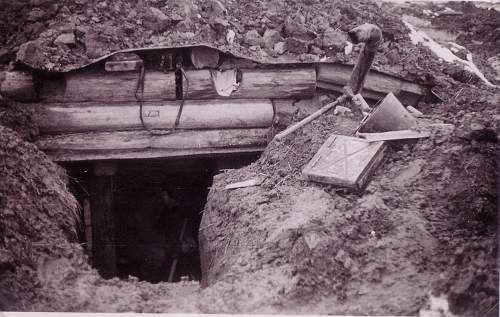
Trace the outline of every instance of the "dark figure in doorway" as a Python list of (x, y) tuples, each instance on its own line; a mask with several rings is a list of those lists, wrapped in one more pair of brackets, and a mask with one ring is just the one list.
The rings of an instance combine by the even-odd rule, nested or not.
[[(171, 281), (179, 281), (181, 276), (186, 275), (186, 263), (190, 257), (197, 253), (198, 246), (196, 240), (193, 235), (193, 224), (188, 215), (183, 212), (179, 212), (179, 207), (176, 202), (175, 204), (177, 208), (172, 212), (165, 213), (165, 220), (162, 221), (166, 226), (168, 248), (169, 254), (171, 258), (169, 270), (169, 274), (172, 279)], [(172, 205), (172, 198), (168, 192), (164, 191), (162, 194), (162, 198), (166, 205)], [(196, 277), (190, 277), (193, 279)]]
[(168, 270), (167, 255), (167, 240), (164, 221), (166, 213), (174, 212), (175, 202), (173, 199), (167, 205), (157, 193), (153, 199), (145, 197), (137, 201), (142, 206), (134, 206), (124, 220), (126, 223), (127, 231), (125, 244), (126, 248), (125, 255), (129, 263), (133, 266), (132, 271), (136, 271), (137, 275), (142, 279), (152, 282), (158, 282), (165, 279)]
[(193, 252), (197, 249), (197, 245), (191, 233), (191, 229), (186, 229), (181, 242), (180, 233), (184, 220), (182, 212), (178, 209), (178, 204), (166, 190), (154, 195), (153, 199), (146, 197), (137, 200), (140, 205), (134, 208), (125, 218), (127, 230), (125, 245), (126, 245), (125, 256), (131, 266), (132, 274), (135, 272), (139, 278), (152, 282), (167, 281), (174, 259)]

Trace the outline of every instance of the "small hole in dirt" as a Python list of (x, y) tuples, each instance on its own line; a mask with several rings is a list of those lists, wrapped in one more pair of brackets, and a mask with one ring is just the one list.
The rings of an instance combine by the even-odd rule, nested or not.
[[(118, 162), (116, 173), (110, 177), (113, 206), (111, 228), (109, 222), (98, 225), (92, 214), (97, 197), (92, 197), (92, 193), (98, 196), (90, 187), (95, 180), (94, 171), (95, 166), (91, 163), (81, 164), (71, 164), (66, 166), (72, 180), (71, 189), (83, 208), (82, 218), (78, 229), (80, 242), (86, 246), (92, 264), (106, 278), (117, 276), (121, 278), (132, 276), (151, 282), (191, 280), (198, 281), (202, 279), (198, 243), (198, 231), (209, 189), (212, 184), (213, 176), (223, 169), (238, 168), (249, 164), (257, 159), (258, 155), (240, 155), (236, 157), (225, 157), (206, 159), (130, 161)], [(96, 228), (100, 233), (113, 232), (114, 248), (107, 248), (109, 253), (99, 258), (99, 243), (95, 238)]]

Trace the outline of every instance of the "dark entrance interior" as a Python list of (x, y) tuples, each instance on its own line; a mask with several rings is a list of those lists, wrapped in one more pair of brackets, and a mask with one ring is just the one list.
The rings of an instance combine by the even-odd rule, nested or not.
[[(223, 169), (238, 168), (249, 164), (257, 159), (257, 155), (241, 155), (231, 157), (126, 161), (114, 162), (115, 170), (112, 176), (107, 176), (109, 187), (108, 199), (113, 201), (110, 209), (111, 229), (109, 222), (104, 224), (105, 228), (92, 215), (100, 195), (106, 194), (91, 188), (96, 181), (95, 170), (95, 162), (87, 163), (73, 163), (67, 166), (71, 180), (71, 188), (83, 208), (82, 219), (79, 230), (80, 242), (86, 245), (91, 263), (107, 278), (115, 276), (122, 278), (133, 276), (150, 282), (190, 280), (202, 280), (198, 246), (198, 230), (209, 190), (214, 176)], [(112, 248), (107, 242), (104, 247), (96, 237), (103, 232), (111, 232)], [(100, 269), (99, 257), (103, 258), (102, 251), (105, 255), (108, 268), (104, 271)], [(110, 262), (113, 267), (109, 269)]]

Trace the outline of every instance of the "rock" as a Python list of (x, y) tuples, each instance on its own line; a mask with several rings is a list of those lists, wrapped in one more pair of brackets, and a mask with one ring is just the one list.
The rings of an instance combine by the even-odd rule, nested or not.
[(264, 47), (271, 49), (273, 49), (275, 44), (281, 39), (281, 36), (279, 31), (267, 29), (264, 34), (263, 37), (263, 41)]
[(305, 25), (305, 18), (302, 14), (298, 13), (286, 18), (285, 22), (284, 29), (286, 36), (308, 41), (314, 38), (308, 31)]
[(232, 44), (234, 42), (235, 36), (236, 35), (234, 31), (232, 30), (228, 30), (227, 34), (226, 35), (226, 40), (228, 44)]
[(44, 58), (43, 54), (42, 43), (38, 40), (30, 41), (25, 43), (21, 45), (17, 53), (16, 58), (18, 60), (35, 68), (43, 66)]
[(150, 7), (149, 10), (149, 14), (146, 15), (145, 18), (144, 24), (148, 29), (153, 30), (159, 33), (163, 32), (170, 28), (172, 22), (167, 15), (160, 10), (154, 7)]
[(81, 37), (85, 35), (89, 30), (90, 28), (87, 26), (78, 26), (75, 28), (75, 32), (74, 32), (77, 37)]
[(329, 29), (324, 33), (322, 41), (322, 48), (325, 49), (332, 49), (332, 48), (338, 51), (342, 51), (346, 45), (347, 38), (345, 34), (343, 32), (337, 31), (333, 29)]
[(71, 45), (75, 45), (76, 43), (75, 35), (72, 33), (67, 33), (59, 35), (54, 41), (54, 44), (63, 44), (71, 46)]
[(86, 52), (88, 57), (92, 59), (100, 57), (111, 51), (115, 49), (108, 44), (105, 40), (101, 39), (98, 33), (89, 33), (91, 34), (86, 34), (85, 41)]
[(212, 1), (208, 1), (209, 14), (215, 16), (220, 16), (227, 13), (227, 11), (225, 7), (220, 1), (216, 0), (210, 0)]
[(352, 116), (352, 110), (346, 107), (342, 106), (338, 105), (340, 106), (336, 106), (333, 113), (334, 115), (347, 116)]
[(108, 3), (107, 5), (106, 1), (102, 1), (104, 2), (99, 2), (97, 5), (98, 8), (101, 9), (106, 9), (108, 7)]
[(136, 10), (132, 8), (129, 12), (127, 18), (128, 20), (133, 19), (137, 16), (137, 10)]
[(276, 54), (280, 55), (284, 54), (286, 50), (286, 46), (285, 42), (279, 42), (275, 44), (273, 49)]
[(496, 73), (495, 78), (495, 80), (500, 81), (500, 55), (496, 55), (496, 56), (491, 57), (487, 60), (495, 72)]
[(166, 21), (170, 19), (160, 10), (154, 7), (149, 7), (150, 11), (154, 17), (155, 18), (160, 22)]
[(244, 35), (244, 43), (245, 43), (251, 46), (262, 46), (263, 44), (263, 39), (261, 35), (259, 34), (257, 30), (254, 29), (249, 31)]
[(46, 11), (39, 8), (33, 8), (28, 15), (27, 19), (28, 21), (32, 21), (34, 22), (43, 19), (47, 15)]
[(217, 34), (226, 34), (226, 30), (228, 29), (230, 25), (228, 21), (225, 19), (217, 17), (217, 18), (214, 19), (211, 24), (214, 28), (216, 30)]
[(295, 38), (287, 38), (285, 43), (286, 43), (287, 50), (292, 53), (297, 54), (307, 53), (308, 51), (308, 42)]
[(34, 35), (38, 35), (44, 28), (44, 27), (43, 23), (39, 22), (34, 22), (36, 23), (32, 23), (26, 26), (26, 32), (28, 32)]
[(319, 55), (323, 54), (323, 50), (320, 48), (314, 45), (312, 46), (311, 47), (311, 53), (314, 54)]
[[(13, 54), (10, 51), (10, 50), (4, 47), (3, 47), (1, 48), (0, 49), (0, 63), (5, 63), (11, 60)], [(1, 83), (1, 79), (0, 81)]]

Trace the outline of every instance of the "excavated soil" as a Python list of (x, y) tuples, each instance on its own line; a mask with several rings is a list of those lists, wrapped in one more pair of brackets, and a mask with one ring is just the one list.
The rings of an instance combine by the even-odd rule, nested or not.
[[(10, 62), (17, 60), (37, 69), (66, 70), (80, 67), (105, 54), (122, 48), (206, 43), (237, 54), (268, 62), (286, 59), (297, 61), (328, 59), (353, 64), (359, 48), (345, 55), (344, 31), (365, 22), (377, 23), (383, 30), (385, 39), (373, 67), (431, 85), (442, 101), (437, 103), (420, 102), (416, 107), (425, 114), (420, 124), (432, 127), (430, 138), (420, 140), (416, 145), (389, 152), (364, 193), (353, 193), (341, 188), (304, 181), (300, 171), (331, 133), (351, 135), (357, 126), (358, 118), (327, 114), (281, 142), (272, 141), (258, 161), (245, 168), (227, 171), (215, 177), (200, 227), (200, 247), (203, 276), (201, 285), (195, 282), (149, 284), (133, 278), (104, 280), (89, 266), (82, 246), (77, 243), (76, 230), (80, 210), (67, 188), (66, 174), (30, 142), (37, 137), (36, 114), (23, 106), (0, 98), (0, 310), (143, 312), (381, 314), (415, 314), (428, 307), (431, 295), (447, 298), (452, 314), (495, 317), (498, 313), (497, 228), (498, 178), (499, 88), (485, 86), (482, 81), (454, 65), (440, 61), (428, 49), (412, 44), (401, 18), (422, 19), (427, 28), (441, 31), (472, 52), (477, 66), (493, 84), (500, 84), (498, 68), (500, 13), (460, 3), (441, 5), (389, 4), (365, 1), (229, 1), (32, 1), (1, 1), (0, 61), (6, 68), (19, 67)], [(291, 105), (291, 120), (298, 120), (320, 105), (316, 99)], [(259, 186), (224, 191), (226, 184), (254, 178), (263, 181)], [(462, 13), (457, 15), (430, 16), (423, 11), (439, 12), (447, 7)], [(232, 45), (225, 37), (230, 29), (236, 33)], [(285, 53), (274, 49), (278, 42), (286, 43)]]

